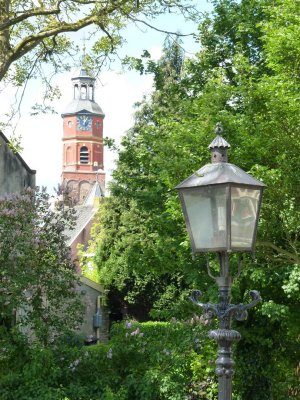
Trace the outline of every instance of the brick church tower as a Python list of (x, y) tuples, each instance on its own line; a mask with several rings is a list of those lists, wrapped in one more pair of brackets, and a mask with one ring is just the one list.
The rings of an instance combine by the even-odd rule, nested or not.
[(62, 185), (64, 189), (67, 189), (69, 194), (76, 204), (82, 204), (97, 181), (103, 194), (105, 185), (105, 174), (103, 170), (103, 124), (104, 114), (101, 108), (95, 101), (95, 79), (88, 75), (83, 65), (72, 79), (73, 89), (73, 99), (62, 115), (63, 121), (63, 158)]

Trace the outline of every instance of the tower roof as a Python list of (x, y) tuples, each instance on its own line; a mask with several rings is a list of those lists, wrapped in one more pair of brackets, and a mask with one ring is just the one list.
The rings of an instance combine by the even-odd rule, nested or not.
[(69, 115), (81, 113), (90, 113), (104, 117), (105, 115), (102, 110), (100, 106), (94, 101), (92, 100), (74, 99), (66, 108), (64, 112), (63, 114), (62, 112), (62, 117)]
[(68, 105), (65, 110), (62, 114), (62, 118), (68, 115), (81, 114), (92, 114), (97, 115), (103, 117), (105, 116), (100, 106), (95, 102), (94, 98), (95, 86), (94, 88), (95, 81), (94, 77), (90, 76), (83, 64), (81, 67), (75, 71), (74, 75), (71, 79), (73, 86), (73, 99)]

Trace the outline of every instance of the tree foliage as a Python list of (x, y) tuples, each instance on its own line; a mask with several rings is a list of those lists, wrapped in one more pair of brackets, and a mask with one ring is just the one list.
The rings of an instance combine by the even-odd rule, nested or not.
[(105, 58), (112, 55), (123, 42), (121, 31), (124, 26), (129, 23), (142, 24), (146, 23), (143, 18), (151, 19), (165, 12), (180, 11), (186, 15), (195, 13), (194, 7), (189, 2), (180, 0), (172, 1), (142, 1), (138, 2), (121, 0), (104, 2), (99, 0), (62, 0), (22, 1), (0, 0), (0, 80), (7, 78), (17, 85), (22, 85), (30, 76), (34, 76), (40, 72), (41, 66), (45, 63), (50, 63), (54, 66), (56, 71), (68, 66), (64, 56), (75, 50), (71, 37), (67, 33), (76, 32), (86, 27), (93, 27), (93, 41), (94, 59), (99, 67)]
[[(296, 344), (299, 339), (299, 250), (299, 132), (300, 120), (298, 59), (299, 39), (299, 18), (293, 1), (235, 0), (214, 0), (214, 11), (199, 27), (200, 50), (196, 58), (186, 61), (180, 70), (173, 69), (172, 80), (168, 79), (167, 66), (172, 65), (171, 58), (176, 56), (176, 49), (168, 47), (162, 60), (153, 68), (156, 85), (150, 100), (142, 102), (136, 116), (135, 124), (123, 139), (110, 197), (99, 211), (99, 224), (95, 229), (96, 263), (101, 281), (117, 295), (120, 303), (128, 303), (130, 312), (146, 305), (150, 315), (157, 318), (182, 317), (193, 311), (184, 299), (189, 289), (197, 287), (213, 301), (216, 297), (216, 291), (208, 281), (204, 267), (205, 261), (201, 256), (193, 261), (177, 196), (173, 189), (181, 181), (208, 161), (207, 146), (214, 137), (214, 127), (217, 121), (222, 122), (226, 139), (231, 144), (230, 161), (267, 183), (260, 222), (255, 262), (249, 258), (244, 261), (242, 274), (233, 287), (234, 302), (246, 301), (249, 289), (259, 289), (263, 298), (262, 306), (251, 312), (247, 322), (238, 325), (244, 339), (238, 344), (237, 397), (246, 400), (297, 398), (295, 376), (299, 353)], [(236, 259), (231, 255), (232, 274), (236, 268)], [(212, 256), (212, 268), (218, 268)]]

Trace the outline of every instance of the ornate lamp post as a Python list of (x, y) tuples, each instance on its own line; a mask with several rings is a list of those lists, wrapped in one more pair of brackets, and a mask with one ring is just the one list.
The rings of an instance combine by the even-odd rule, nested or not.
[[(215, 252), (219, 255), (220, 267), (220, 275), (216, 277), (212, 275), (208, 262), (208, 273), (217, 283), (219, 291), (219, 304), (205, 304), (198, 301), (201, 294), (199, 290), (193, 291), (191, 299), (195, 304), (203, 308), (206, 318), (210, 319), (216, 316), (219, 321), (219, 329), (210, 331), (208, 336), (218, 343), (218, 353), (216, 373), (219, 378), (219, 400), (232, 400), (232, 379), (234, 362), (232, 358), (231, 345), (241, 339), (240, 333), (231, 329), (231, 321), (233, 317), (238, 320), (243, 320), (247, 318), (247, 310), (257, 304), (261, 299), (259, 292), (253, 290), (249, 292), (252, 301), (248, 304), (231, 305), (231, 288), (233, 279), (230, 275), (229, 260), (229, 252), (254, 252), (256, 233), (263, 190), (265, 185), (248, 174), (238, 167), (227, 162), (227, 150), (230, 146), (220, 135), (222, 131), (221, 124), (217, 124), (216, 132), (217, 136), (209, 146), (211, 153), (211, 164), (207, 164), (177, 186), (186, 223), (192, 247), (194, 253), (205, 252)], [(241, 271), (239, 266), (238, 276)]]

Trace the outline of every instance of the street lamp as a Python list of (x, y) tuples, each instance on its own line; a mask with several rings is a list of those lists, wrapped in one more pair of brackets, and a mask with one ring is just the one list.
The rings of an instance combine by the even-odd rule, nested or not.
[(235, 305), (230, 303), (231, 297), (231, 288), (233, 279), (230, 275), (229, 266), (229, 252), (254, 252), (255, 240), (264, 184), (234, 165), (227, 162), (227, 150), (231, 146), (221, 137), (222, 129), (221, 125), (217, 124), (216, 130), (217, 136), (209, 146), (211, 153), (211, 164), (207, 164), (177, 186), (186, 223), (192, 247), (194, 253), (209, 252), (217, 252), (220, 262), (220, 276), (214, 277), (207, 263), (208, 273), (216, 282), (219, 289), (219, 304), (205, 304), (198, 301), (202, 293), (197, 290), (193, 292), (191, 299), (195, 304), (203, 308), (206, 320), (216, 316), (219, 321), (219, 329), (210, 331), (208, 336), (218, 342), (218, 353), (216, 373), (219, 378), (219, 400), (232, 400), (232, 379), (234, 363), (231, 352), (231, 344), (241, 339), (240, 333), (231, 329), (231, 321), (233, 317), (238, 320), (243, 320), (247, 318), (247, 310), (257, 304), (261, 299), (259, 292), (253, 290), (249, 292), (252, 301), (248, 304)]

